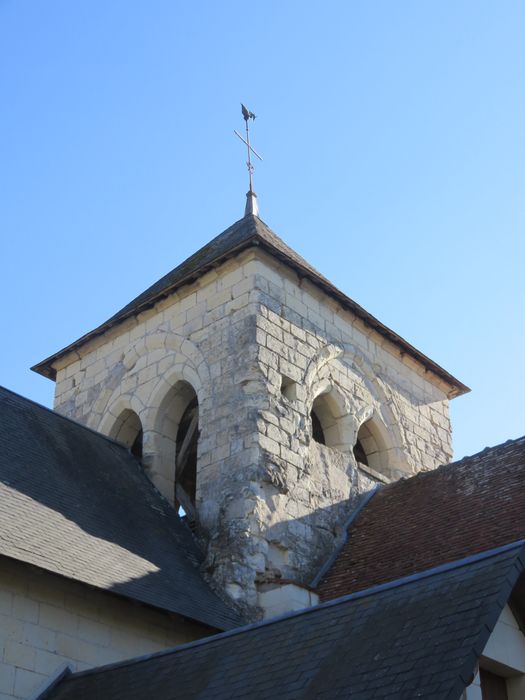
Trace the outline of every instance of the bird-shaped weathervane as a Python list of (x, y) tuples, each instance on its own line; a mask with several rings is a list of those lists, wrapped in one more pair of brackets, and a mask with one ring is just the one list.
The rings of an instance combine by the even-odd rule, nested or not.
[(248, 109), (245, 105), (241, 103), (241, 109), (243, 117), (247, 123), (249, 119), (255, 120), (256, 116), (254, 113), (249, 110)]
[(253, 166), (251, 162), (251, 154), (253, 153), (259, 160), (263, 160), (261, 156), (256, 152), (250, 144), (249, 123), (250, 118), (255, 121), (256, 115), (248, 109), (245, 105), (241, 103), (241, 111), (246, 124), (246, 139), (234, 129), (234, 133), (246, 144), (248, 156), (247, 165), (249, 176), (249, 194), (256, 195), (253, 191), (252, 182)]

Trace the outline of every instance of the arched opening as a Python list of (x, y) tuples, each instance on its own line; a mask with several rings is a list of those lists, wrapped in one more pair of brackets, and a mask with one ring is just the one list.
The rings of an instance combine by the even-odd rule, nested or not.
[(323, 429), (321, 421), (317, 414), (315, 408), (312, 408), (310, 415), (312, 427), (312, 437), (314, 441), (320, 444), (326, 445), (326, 440)]
[(173, 385), (163, 397), (157, 410), (154, 425), (156, 452), (156, 471), (164, 484), (163, 491), (173, 498), (174, 506), (187, 518), (190, 523), (195, 521), (195, 506), (197, 487), (197, 462), (199, 430), (199, 408), (197, 394), (189, 382), (180, 380)]
[(185, 409), (180, 420), (176, 440), (175, 498), (190, 520), (195, 505), (197, 478), (197, 457), (199, 432), (198, 427), (198, 401), (195, 394)]
[(367, 455), (359, 438), (357, 438), (353, 451), (356, 461), (367, 466), (368, 466), (368, 459)]
[(354, 456), (357, 462), (361, 464), (369, 467), (383, 474), (388, 466), (387, 447), (380, 430), (372, 418), (361, 425), (358, 432), (356, 442), (353, 449)]
[(342, 398), (333, 387), (317, 396), (314, 401), (310, 413), (311, 429), (312, 439), (317, 443), (342, 451), (349, 451), (351, 448), (351, 444), (347, 444), (348, 422), (348, 415), (345, 409), (344, 402)]
[(125, 409), (119, 416), (109, 434), (109, 436), (129, 448), (131, 452), (137, 459), (141, 460), (143, 455), (143, 429), (140, 419), (136, 413), (130, 409)]
[(132, 454), (138, 459), (142, 461), (143, 453), (143, 430), (141, 429), (138, 433), (130, 449)]

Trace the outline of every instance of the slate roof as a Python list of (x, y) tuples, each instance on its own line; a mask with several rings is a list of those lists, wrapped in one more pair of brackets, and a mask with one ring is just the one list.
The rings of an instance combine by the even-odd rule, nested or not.
[(192, 282), (208, 269), (221, 263), (249, 247), (259, 246), (294, 269), (301, 277), (305, 277), (318, 286), (383, 336), (440, 378), (450, 386), (449, 398), (460, 395), (470, 390), (449, 373), (375, 318), (359, 305), (339, 290), (306, 261), (288, 246), (257, 216), (247, 215), (235, 223), (129, 303), (104, 323), (65, 348), (32, 367), (33, 370), (47, 377), (55, 379), (56, 371), (53, 366), (55, 361), (123, 320), (148, 308), (180, 287)]
[(279, 619), (261, 623), (179, 647), (169, 651), (72, 675), (62, 680), (47, 697), (53, 700), (189, 700), (274, 699), (285, 700), (351, 698), (355, 700), (412, 700), (417, 697), (457, 700), (472, 678), (477, 661), (525, 564), (523, 542), (511, 546), (374, 589), (347, 597)]
[(323, 601), (335, 598), (517, 540), (525, 537), (525, 437), (490, 448), (457, 462), (382, 487), (375, 493), (350, 526), (345, 544), (317, 589)]
[(0, 554), (54, 573), (173, 613), (177, 613), (219, 630), (229, 629), (241, 623), (239, 617), (211, 590), (198, 571), (200, 556), (191, 535), (174, 510), (157, 492), (134, 457), (121, 445), (71, 420), (0, 387)]

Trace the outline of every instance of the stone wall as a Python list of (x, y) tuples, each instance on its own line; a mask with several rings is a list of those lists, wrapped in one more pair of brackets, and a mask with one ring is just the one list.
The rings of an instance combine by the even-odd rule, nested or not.
[[(361, 495), (379, 481), (433, 468), (451, 459), (451, 439), (446, 385), (321, 291), (260, 250), (253, 249), (238, 256), (139, 315), (87, 344), (78, 355), (65, 358), (57, 376), (56, 409), (105, 433), (123, 440), (122, 415), (137, 414), (144, 431), (144, 462), (155, 485), (173, 502), (176, 433), (190, 384), (199, 400), (199, 428), (197, 502), (200, 535), (208, 548), (206, 569), (233, 598), (256, 607), (259, 587), (283, 578), (307, 584), (333, 548), (341, 525)], [(312, 408), (321, 422), (326, 444), (319, 444), (312, 439)], [(357, 437), (367, 453), (369, 469), (358, 464), (352, 452)]]
[(300, 393), (293, 405), (306, 416), (315, 397), (333, 388), (332, 411), (350, 417), (334, 431), (333, 446), (349, 452), (360, 424), (370, 418), (385, 453), (377, 463), (378, 469), (392, 478), (414, 473), (422, 469), (431, 469), (450, 460), (452, 454), (447, 392), (450, 387), (405, 355), (397, 348), (306, 280), (301, 280), (285, 266), (262, 254), (254, 281), (260, 304), (257, 320), (257, 342), (260, 362), (268, 382), (270, 396), (278, 396), (283, 380), (295, 382)]
[[(144, 462), (155, 485), (169, 500), (173, 500), (175, 449), (175, 437), (182, 410), (185, 385), (189, 383), (198, 396), (200, 417), (199, 468), (203, 475), (226, 458), (235, 455), (239, 468), (256, 459), (255, 419), (242, 399), (242, 375), (255, 357), (255, 293), (250, 266), (253, 255), (248, 254), (216, 271), (209, 272), (193, 285), (187, 287), (135, 318), (130, 319), (87, 345), (79, 358), (67, 357), (57, 375), (54, 409), (110, 436), (120, 416), (127, 410), (133, 411), (140, 419), (144, 432)], [(232, 416), (232, 405), (237, 412)]]
[(2, 558), (0, 565), (0, 700), (26, 699), (65, 662), (80, 670), (168, 648), (210, 634), (203, 626), (104, 593), (15, 561)]

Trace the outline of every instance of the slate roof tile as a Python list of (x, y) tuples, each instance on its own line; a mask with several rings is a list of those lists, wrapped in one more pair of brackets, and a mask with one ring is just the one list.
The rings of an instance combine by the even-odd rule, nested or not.
[(253, 625), (143, 658), (71, 675), (51, 691), (50, 700), (155, 700), (265, 700), (269, 699), (292, 700), (350, 697), (354, 700), (412, 700), (416, 697), (458, 700), (475, 667), (478, 655), (474, 649), (483, 648), (524, 566), (524, 547), (522, 542), (443, 567), (343, 598), (281, 618)]
[(0, 387), (0, 554), (41, 568), (56, 574), (196, 620), (216, 629), (231, 629), (242, 621), (211, 589), (197, 569), (202, 557), (190, 533), (171, 506), (157, 492), (134, 457), (121, 445), (71, 420)]

